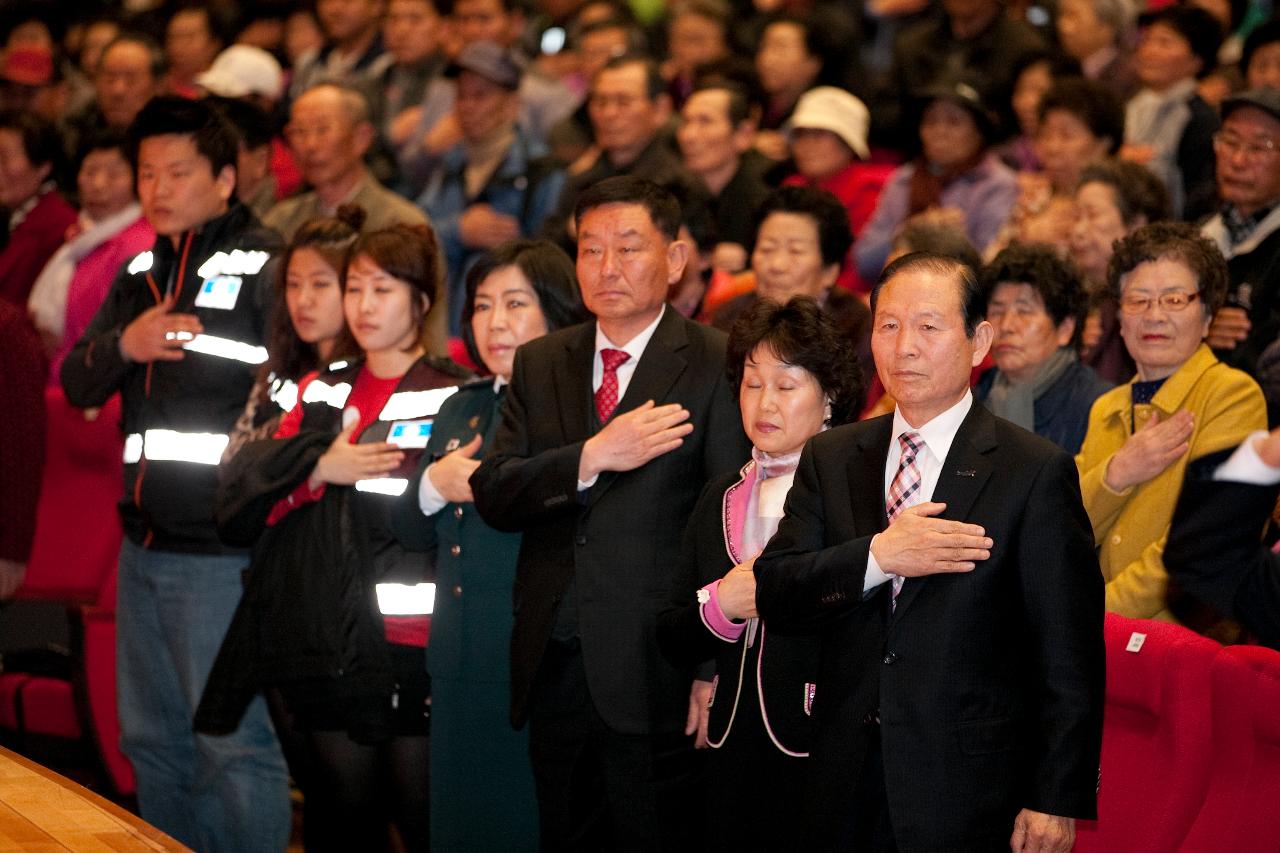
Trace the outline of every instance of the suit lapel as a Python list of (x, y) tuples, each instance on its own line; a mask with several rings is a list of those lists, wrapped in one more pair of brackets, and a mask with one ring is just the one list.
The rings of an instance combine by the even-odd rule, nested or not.
[[(615, 410), (619, 414), (632, 410), (649, 399), (659, 406), (689, 364), (682, 352), (689, 343), (683, 318), (668, 305), (642, 355), (625, 393)], [(603, 472), (590, 491), (587, 504), (594, 504), (618, 478), (620, 472)], [(588, 365), (590, 370), (590, 358), (594, 358), (594, 337), (590, 343)], [(588, 371), (587, 380), (588, 397), (591, 397), (591, 377)]]
[(560, 373), (553, 384), (557, 397), (557, 408), (561, 421), (561, 428), (568, 444), (590, 438), (594, 430), (592, 379), (596, 326), (594, 322), (581, 324), (576, 334), (566, 338), (564, 360), (558, 369)]
[[(945, 502), (948, 506), (940, 518), (963, 521), (967, 519), (975, 501), (992, 473), (992, 460), (989, 453), (997, 447), (994, 431), (994, 419), (984, 406), (975, 401), (955, 436), (933, 492), (932, 502)], [(899, 593), (893, 615), (895, 620), (900, 619), (928, 580), (924, 578), (908, 578)]]
[(661, 406), (663, 399), (688, 365), (682, 353), (688, 342), (687, 333), (681, 316), (672, 308), (668, 306), (641, 358), (632, 377), (625, 394), (618, 404), (617, 412), (621, 413), (631, 410), (651, 399)]
[(887, 525), (883, 496), (884, 492), (883, 483), (893, 416), (887, 415), (876, 419), (868, 424), (868, 429), (862, 432), (857, 441), (858, 452), (852, 455), (848, 461), (847, 468), (851, 495), (870, 495), (868, 500), (853, 500), (855, 535), (859, 536), (877, 533), (884, 530)]

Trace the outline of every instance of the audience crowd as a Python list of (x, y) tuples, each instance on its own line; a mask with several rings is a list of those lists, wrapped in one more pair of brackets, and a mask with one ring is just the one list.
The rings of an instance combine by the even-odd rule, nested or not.
[[(118, 701), (122, 748), (136, 770), (141, 817), (197, 851), (282, 851), (291, 833), (289, 779), (301, 794), (307, 850), (502, 850), (816, 849), (1069, 851), (1076, 820), (1096, 818), (1103, 684), (1102, 613), (1177, 623), (1220, 641), (1280, 645), (1280, 566), (1264, 540), (1280, 479), (1280, 23), (1267, 4), (1064, 0), (1051, 7), (994, 0), (386, 0), (99, 2), (75, 13), (49, 0), (0, 5), (0, 336), (16, 429), (0, 447), (0, 599), (19, 594), (40, 516), (110, 517), (113, 506), (68, 504), (113, 482), (125, 536), (118, 557)], [(41, 496), (42, 464), (73, 482)]]

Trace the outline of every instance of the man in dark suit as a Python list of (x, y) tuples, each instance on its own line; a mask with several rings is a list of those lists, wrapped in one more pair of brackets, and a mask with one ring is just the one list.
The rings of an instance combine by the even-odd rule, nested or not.
[(579, 238), (577, 272), (585, 304), (597, 320), (550, 334), (519, 349), (493, 448), (471, 480), (477, 510), (493, 527), (524, 532), (517, 570), (512, 648), (512, 722), (528, 723), (545, 850), (668, 849), (694, 842), (693, 733), (707, 700), (706, 687), (692, 689), (691, 673), (669, 665), (655, 643), (655, 617), (667, 604), (685, 523), (706, 480), (740, 466), (750, 450), (724, 373), (725, 335), (686, 320), (664, 304), (669, 286), (681, 278), (689, 249), (676, 239), (681, 211), (671, 194), (642, 178), (620, 177), (601, 182), (582, 193), (575, 214)]
[(1205, 456), (1188, 464), (1184, 486), (1174, 514), (1163, 558), (1172, 583), (1219, 614), (1238, 620), (1246, 630), (1256, 635), (1261, 644), (1280, 650), (1280, 556), (1261, 543), (1260, 534), (1272, 516), (1280, 489), (1280, 427), (1268, 434), (1252, 436), (1237, 448)]
[(872, 346), (880, 379), (897, 403), (896, 413), (816, 435), (804, 451), (779, 530), (756, 563), (758, 611), (773, 630), (818, 631), (824, 649), (813, 708), (817, 724), (810, 799), (815, 848), (866, 851), (1069, 851), (1074, 840), (1074, 818), (1094, 818), (1104, 690), (1103, 587), (1072, 458), (1055, 446), (973, 404), (968, 385), (970, 370), (984, 358), (992, 339), (975, 277), (967, 266), (944, 256), (916, 252), (888, 266), (873, 296)]

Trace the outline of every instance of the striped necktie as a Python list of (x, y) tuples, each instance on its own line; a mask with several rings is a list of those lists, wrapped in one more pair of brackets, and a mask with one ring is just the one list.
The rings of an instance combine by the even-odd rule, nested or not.
[[(917, 432), (905, 432), (899, 436), (901, 455), (898, 469), (890, 485), (886, 500), (886, 513), (890, 524), (907, 508), (919, 502), (922, 481), (920, 469), (917, 463), (919, 452), (926, 446)], [(895, 605), (905, 579), (901, 576), (894, 576), (892, 580), (892, 594)]]

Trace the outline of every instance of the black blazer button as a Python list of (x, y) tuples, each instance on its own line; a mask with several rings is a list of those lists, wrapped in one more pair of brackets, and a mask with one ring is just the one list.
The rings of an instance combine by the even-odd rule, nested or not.
[(897, 654), (892, 652), (887, 652), (884, 656), (882, 660), (883, 664), (887, 666), (895, 663), (898, 658)]
[(575, 537), (575, 542), (577, 546), (585, 546), (587, 542), (587, 538), (584, 534), (580, 534)]

